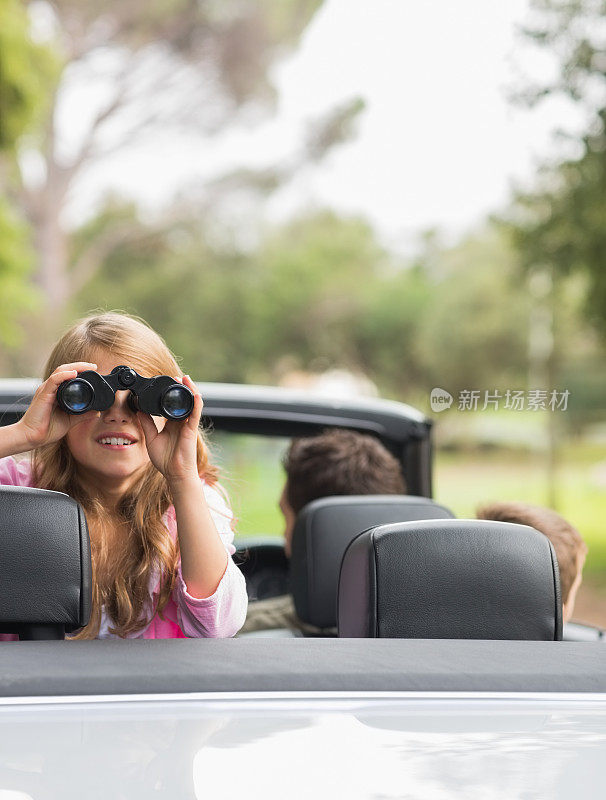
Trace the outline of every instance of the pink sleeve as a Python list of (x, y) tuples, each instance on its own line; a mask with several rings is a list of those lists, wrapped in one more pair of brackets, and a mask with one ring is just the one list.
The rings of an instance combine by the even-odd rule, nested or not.
[[(228, 638), (235, 635), (245, 622), (248, 601), (244, 576), (231, 557), (235, 550), (233, 543), (234, 535), (231, 526), (233, 515), (226, 501), (217, 489), (204, 484), (204, 492), (212, 518), (229, 556), (226, 569), (216, 590), (209, 598), (195, 598), (189, 594), (182, 576), (180, 562), (178, 567), (173, 598), (177, 606), (177, 622), (186, 636), (194, 638)], [(168, 518), (169, 530), (171, 521), (176, 534), (176, 521), (173, 509)]]
[(29, 457), (16, 460), (12, 455), (4, 458), (0, 459), (0, 485), (32, 487), (31, 464)]

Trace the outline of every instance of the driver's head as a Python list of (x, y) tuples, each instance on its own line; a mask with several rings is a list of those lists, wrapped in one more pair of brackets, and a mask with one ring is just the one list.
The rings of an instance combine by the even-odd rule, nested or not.
[(477, 519), (482, 519), (523, 524), (534, 528), (545, 535), (553, 545), (559, 565), (561, 592), (563, 608), (563, 618), (565, 622), (571, 619), (577, 592), (582, 579), (582, 571), (587, 551), (587, 547), (579, 532), (560, 515), (549, 509), (520, 502), (496, 502), (479, 507), (476, 513)]
[(285, 518), (285, 553), (290, 558), (292, 534), (297, 513), (308, 503), (322, 497), (338, 495), (389, 494), (405, 494), (406, 488), (399, 462), (375, 437), (351, 431), (332, 429), (318, 436), (294, 439), (286, 453), (283, 462), (286, 472), (286, 482), (280, 498), (280, 508)]

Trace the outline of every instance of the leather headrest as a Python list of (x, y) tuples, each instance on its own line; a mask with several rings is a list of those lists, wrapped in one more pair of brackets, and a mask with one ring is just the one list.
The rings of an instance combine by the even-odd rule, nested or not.
[(0, 486), (0, 633), (20, 633), (34, 626), (53, 626), (58, 630), (70, 632), (87, 624), (90, 615), (92, 591), (92, 575), (89, 536), (84, 513), (79, 504), (63, 493), (24, 487)]
[(374, 527), (362, 533), (349, 546), (342, 561), (338, 597), (338, 634), (344, 637), (561, 640), (562, 636), (561, 602), (558, 563), (550, 540), (534, 529), (523, 525), (479, 520), (442, 520), (401, 523)]
[(452, 518), (452, 512), (428, 498), (402, 495), (352, 495), (325, 497), (307, 504), (298, 515), (293, 532), (292, 553), (290, 568), (291, 588), (298, 617), (304, 622), (322, 628), (337, 628), (336, 607), (339, 571), (343, 555), (350, 542), (362, 531), (372, 526), (399, 521)]

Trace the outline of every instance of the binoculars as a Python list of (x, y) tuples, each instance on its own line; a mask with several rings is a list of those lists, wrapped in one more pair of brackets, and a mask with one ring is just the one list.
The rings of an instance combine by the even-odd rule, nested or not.
[(94, 371), (84, 371), (75, 378), (62, 382), (57, 391), (57, 400), (60, 408), (70, 414), (82, 414), (92, 410), (103, 411), (111, 407), (115, 400), (115, 391), (122, 390), (129, 390), (128, 404), (132, 411), (140, 411), (157, 416), (162, 416), (168, 419), (183, 420), (189, 416), (194, 406), (194, 397), (189, 388), (166, 375), (144, 378), (128, 366), (116, 366), (110, 374), (104, 376)]

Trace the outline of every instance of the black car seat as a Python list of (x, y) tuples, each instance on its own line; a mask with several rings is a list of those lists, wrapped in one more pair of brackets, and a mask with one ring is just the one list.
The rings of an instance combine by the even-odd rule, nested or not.
[(249, 601), (257, 601), (279, 596), (288, 592), (288, 579), (289, 563), (284, 551), (284, 540), (273, 537), (251, 537), (244, 540), (234, 542), (236, 549), (233, 557), (235, 562), (245, 577), (247, 592)]
[(303, 622), (320, 629), (337, 629), (337, 598), (339, 571), (343, 554), (352, 540), (362, 531), (369, 527), (389, 523), (428, 519), (450, 519), (454, 517), (450, 510), (428, 498), (402, 495), (356, 495), (327, 497), (316, 500), (306, 505), (298, 515), (293, 532), (290, 572), (290, 584), (297, 615)]
[(376, 526), (362, 533), (351, 542), (343, 558), (338, 591), (338, 636), (343, 637), (562, 640), (562, 613), (558, 564), (553, 546), (545, 536), (531, 527), (509, 523), (478, 520), (436, 520)]
[(63, 639), (65, 632), (73, 631), (87, 624), (90, 616), (92, 597), (92, 573), (89, 536), (84, 513), (80, 505), (64, 493), (24, 487), (0, 486), (0, 633), (18, 634), (21, 639)]

